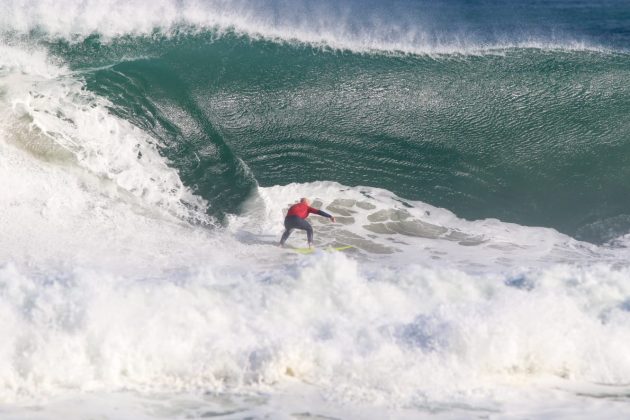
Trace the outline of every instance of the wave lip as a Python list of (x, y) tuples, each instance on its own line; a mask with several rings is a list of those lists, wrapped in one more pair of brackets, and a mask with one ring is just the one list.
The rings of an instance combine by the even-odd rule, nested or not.
[(64, 3), (64, 13), (59, 13), (56, 4), (41, 0), (28, 1), (10, 0), (3, 6), (4, 12), (0, 18), (0, 32), (29, 34), (35, 31), (48, 37), (79, 41), (97, 33), (105, 40), (126, 36), (171, 36), (202, 31), (213, 31), (218, 36), (227, 33), (234, 33), (252, 38), (311, 45), (327, 49), (346, 50), (365, 53), (370, 52), (414, 54), (485, 54), (512, 48), (534, 48), (562, 50), (610, 51), (602, 43), (590, 41), (588, 37), (543, 35), (516, 30), (501, 35), (483, 34), (476, 30), (452, 29), (461, 17), (440, 21), (445, 27), (436, 27), (431, 19), (432, 13), (439, 17), (440, 12), (426, 8), (409, 10), (399, 5), (388, 11), (373, 5), (373, 9), (351, 2), (323, 2), (316, 7), (305, 1), (287, 3), (280, 1), (255, 2), (218, 0), (209, 2), (162, 0), (148, 3), (140, 0), (123, 1), (117, 0), (93, 1), (70, 0)]

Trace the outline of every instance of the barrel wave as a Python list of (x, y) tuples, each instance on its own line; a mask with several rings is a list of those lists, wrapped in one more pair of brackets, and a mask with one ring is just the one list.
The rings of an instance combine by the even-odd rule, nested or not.
[[(441, 54), (437, 56), (334, 51), (308, 46), (256, 40), (241, 36), (207, 33), (159, 40), (131, 39), (103, 45), (96, 36), (76, 45), (54, 45), (60, 54), (83, 72), (89, 89), (110, 99), (116, 111), (141, 127), (150, 129), (163, 143), (162, 150), (181, 174), (183, 181), (210, 202), (215, 211), (236, 212), (256, 181), (262, 186), (326, 179), (349, 185), (370, 185), (388, 189), (401, 196), (446, 208), (467, 219), (496, 218), (525, 225), (551, 227), (582, 240), (603, 243), (630, 231), (630, 197), (627, 193), (629, 139), (627, 118), (630, 113), (630, 56), (622, 52), (537, 48), (499, 48), (477, 54)], [(97, 70), (85, 69), (88, 54), (104, 57), (107, 67)]]
[[(118, 418), (339, 418), (628, 418), (630, 373), (630, 193), (630, 9), (626, 0), (558, 0), (554, 1), (302, 0), (7, 0), (0, 3), (0, 411), (6, 419)], [(287, 208), (303, 196), (336, 219), (311, 216), (315, 249), (307, 255), (295, 251), (307, 244), (304, 232), (296, 232), (279, 248)]]

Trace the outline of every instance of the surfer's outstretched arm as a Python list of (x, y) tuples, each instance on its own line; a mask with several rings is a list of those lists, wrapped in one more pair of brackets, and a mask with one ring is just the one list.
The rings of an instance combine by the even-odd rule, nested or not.
[(335, 217), (324, 211), (319, 209), (311, 208), (309, 206), (309, 212), (312, 213), (319, 215), (323, 217), (329, 218), (332, 222), (335, 222)]

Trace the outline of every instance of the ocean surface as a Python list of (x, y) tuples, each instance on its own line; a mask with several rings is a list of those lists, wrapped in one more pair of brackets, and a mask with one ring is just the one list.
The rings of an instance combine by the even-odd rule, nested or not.
[[(262, 419), (629, 418), (630, 409), (630, 3), (626, 0), (485, 1), (361, 0), (124, 0), (1, 0), (0, 11), (0, 417), (4, 419), (154, 419), (173, 418)], [(337, 224), (312, 215), (317, 251), (310, 256), (277, 247), (285, 210), (303, 195), (337, 218)], [(304, 232), (293, 232), (289, 247), (305, 246)], [(353, 245), (345, 252), (326, 252), (329, 247)]]

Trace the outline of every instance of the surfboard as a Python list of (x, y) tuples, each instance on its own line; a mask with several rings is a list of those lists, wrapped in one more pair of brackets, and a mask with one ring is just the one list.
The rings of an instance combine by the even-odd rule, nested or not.
[[(333, 247), (323, 248), (322, 250), (329, 252), (334, 252), (346, 250), (355, 247), (351, 245), (347, 245), (345, 246), (337, 247)], [(309, 254), (313, 253), (317, 250), (319, 249), (315, 248), (293, 248), (293, 251), (303, 254)]]

